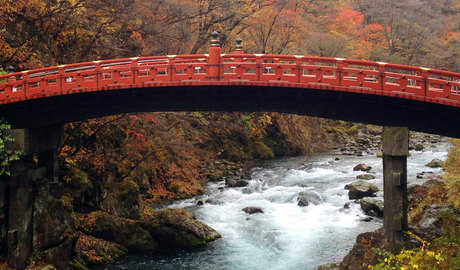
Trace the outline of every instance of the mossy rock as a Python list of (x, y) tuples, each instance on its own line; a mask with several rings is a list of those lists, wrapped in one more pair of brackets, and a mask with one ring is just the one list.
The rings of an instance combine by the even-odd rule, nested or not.
[(143, 223), (140, 221), (121, 218), (109, 215), (109, 214), (101, 211), (97, 211), (90, 214), (81, 216), (79, 229), (89, 235), (120, 244), (131, 251), (152, 251), (158, 249), (158, 244), (151, 236), (148, 230), (144, 229)]
[(192, 248), (202, 246), (209, 242), (217, 239), (221, 237), (219, 233), (207, 225), (197, 220), (187, 212), (181, 209), (165, 209), (155, 213), (153, 218), (145, 222), (145, 225), (149, 230), (153, 238), (162, 246), (176, 248)]
[(143, 205), (138, 185), (134, 181), (130, 180), (124, 180), (120, 182), (114, 182), (110, 183), (107, 187), (107, 195), (101, 204), (101, 208), (111, 214), (117, 216), (134, 219), (138, 219), (141, 217), (143, 210), (142, 211)]
[(262, 142), (258, 141), (251, 146), (251, 156), (256, 159), (273, 159), (275, 156), (274, 151)]
[(127, 255), (127, 249), (122, 246), (118, 244), (106, 241), (102, 239), (82, 234), (78, 238), (75, 247), (75, 262), (77, 262), (83, 266), (91, 268), (92, 267), (109, 263), (119, 259)]

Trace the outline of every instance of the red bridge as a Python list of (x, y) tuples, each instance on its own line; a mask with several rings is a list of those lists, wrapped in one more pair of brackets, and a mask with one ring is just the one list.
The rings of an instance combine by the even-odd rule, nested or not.
[(156, 56), (109, 60), (64, 65), (26, 71), (0, 76), (0, 115), (6, 118), (15, 128), (43, 126), (119, 113), (142, 111), (185, 111), (189, 110), (238, 111), (274, 111), (294, 113), (382, 125), (407, 126), (411, 129), (456, 137), (460, 137), (460, 73), (388, 63), (335, 58), (289, 55), (243, 54), (241, 43), (234, 54), (221, 54), (218, 42), (211, 46), (209, 54)]
[(222, 55), (217, 37), (215, 32), (208, 55), (157, 56), (89, 62), (32, 70), (0, 76), (0, 115), (12, 124), (16, 147), (22, 151), (23, 155), (20, 160), (12, 163), (9, 180), (8, 265), (23, 270), (32, 251), (32, 215), (33, 211), (32, 190), (36, 179), (51, 180), (48, 185), (58, 185), (57, 149), (62, 143), (62, 124), (67, 122), (126, 112), (165, 111), (273, 111), (293, 113), (384, 125), (382, 140), (384, 187), (384, 226), (387, 239), (391, 243), (403, 238), (403, 232), (407, 230), (407, 161), (409, 134), (408, 129), (460, 137), (460, 74), (451, 72), (386, 63), (305, 56), (244, 54), (240, 42), (234, 54)]

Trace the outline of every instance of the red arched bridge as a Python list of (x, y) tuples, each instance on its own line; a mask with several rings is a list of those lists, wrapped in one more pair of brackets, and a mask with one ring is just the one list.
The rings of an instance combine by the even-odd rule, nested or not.
[(360, 122), (384, 125), (382, 140), (384, 177), (384, 229), (390, 244), (403, 237), (403, 231), (407, 230), (407, 161), (409, 133), (407, 127), (413, 130), (435, 133), (460, 138), (460, 74), (451, 72), (424, 68), (377, 62), (307, 56), (244, 54), (240, 42), (234, 54), (221, 54), (217, 33), (213, 33), (209, 54), (143, 57), (89, 62), (38, 69), (0, 76), (0, 115), (12, 124), (16, 147), (22, 151), (24, 157), (12, 164), (9, 180), (8, 263), (12, 268), (23, 269), (32, 250), (32, 215), (33, 211), (32, 190), (36, 179), (47, 179), (58, 182), (57, 150), (62, 140), (62, 124), (67, 122), (126, 112), (165, 111), (271, 111), (294, 113)]
[(406, 126), (414, 130), (460, 137), (460, 73), (388, 63), (335, 58), (290, 55), (244, 54), (240, 47), (234, 54), (221, 54), (219, 45), (213, 44), (207, 54), (157, 56), (97, 61), (57, 66), (26, 71), (0, 76), (0, 114), (16, 128), (45, 126), (112, 114), (141, 111), (186, 111), (190, 110), (217, 111), (275, 111), (301, 114), (382, 125)]

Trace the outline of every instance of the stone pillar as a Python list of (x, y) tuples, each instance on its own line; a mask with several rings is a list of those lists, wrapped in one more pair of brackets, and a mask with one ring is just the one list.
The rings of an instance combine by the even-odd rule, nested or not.
[(391, 245), (398, 241), (403, 239), (404, 233), (408, 227), (407, 209), (408, 205), (407, 194), (407, 163), (409, 136), (408, 128), (404, 127), (384, 127), (382, 139), (383, 155), (384, 201), (384, 228), (387, 239)]
[(34, 181), (45, 176), (45, 169), (34, 169), (34, 161), (32, 155), (25, 155), (18, 161), (12, 162), (10, 170), (11, 174), (9, 180), (9, 204), (8, 227), (7, 239), (8, 243), (8, 266), (17, 269), (24, 269), (27, 265), (27, 261), (32, 251), (32, 225), (34, 190)]
[(21, 151), (22, 153), (20, 160), (12, 162), (10, 167), (9, 188), (8, 213), (8, 230), (7, 235), (8, 247), (8, 266), (15, 269), (23, 269), (27, 266), (28, 260), (33, 248), (32, 242), (33, 238), (33, 207), (35, 195), (34, 185), (36, 181), (47, 178), (57, 182), (57, 150), (61, 143), (62, 133), (62, 126), (47, 127), (34, 129), (20, 129), (10, 130), (6, 133), (15, 138), (14, 142), (7, 146)]

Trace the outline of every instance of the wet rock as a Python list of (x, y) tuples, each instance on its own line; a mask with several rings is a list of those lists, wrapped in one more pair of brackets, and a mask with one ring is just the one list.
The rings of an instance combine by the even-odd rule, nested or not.
[(365, 180), (370, 180), (375, 179), (375, 175), (371, 174), (361, 174), (355, 177), (358, 179)]
[(260, 213), (264, 213), (263, 208), (254, 206), (249, 206), (251, 207), (246, 207), (241, 210), (244, 211), (246, 213), (251, 215), (252, 214)]
[(424, 145), (420, 143), (419, 143), (415, 145), (414, 150), (417, 151), (422, 151), (424, 149)]
[(152, 237), (149, 232), (145, 227), (148, 227), (145, 222), (121, 218), (112, 216), (107, 213), (101, 211), (98, 211), (85, 215), (80, 216), (80, 224), (79, 229), (89, 235), (109, 241), (117, 243), (125, 247), (131, 251), (152, 251), (158, 249), (158, 244)]
[(356, 165), (353, 169), (353, 171), (364, 171), (366, 172), (371, 170), (372, 168), (371, 166), (364, 164), (360, 164)]
[(383, 200), (378, 199), (369, 197), (365, 197), (360, 200), (360, 205), (362, 209), (367, 215), (372, 216), (383, 217), (384, 208), (384, 204)]
[(221, 237), (219, 233), (207, 225), (197, 220), (187, 212), (181, 209), (165, 209), (155, 213), (153, 216), (145, 220), (144, 225), (149, 231), (151, 235), (161, 246), (175, 248), (192, 248), (200, 246), (204, 246), (207, 242), (213, 241)]
[(198, 205), (200, 206), (204, 204), (202, 200), (200, 200), (197, 202), (197, 206)]
[(430, 162), (425, 165), (431, 168), (435, 168), (442, 167), (442, 163), (443, 163), (440, 159), (436, 159), (436, 158), (434, 159)]
[(363, 180), (359, 180), (349, 184), (349, 191), (348, 195), (350, 200), (356, 199), (360, 199), (364, 197), (373, 197), (375, 192), (379, 191), (378, 190), (377, 186), (374, 185)]
[(313, 191), (303, 191), (298, 194), (297, 201), (297, 205), (300, 206), (307, 206), (310, 204), (317, 205), (322, 203), (322, 201), (321, 196), (317, 193)]
[(364, 217), (366, 218), (361, 218), (360, 221), (367, 222), (369, 222), (373, 220), (373, 218), (371, 217)]
[(343, 208), (346, 209), (350, 209), (351, 208), (350, 204), (351, 206), (351, 202), (348, 202), (344, 204)]
[(249, 183), (248, 181), (244, 180), (228, 179), (225, 182), (227, 187), (244, 187), (248, 185)]
[(89, 268), (103, 265), (114, 261), (123, 257), (127, 255), (127, 250), (122, 246), (118, 244), (110, 242), (94, 237), (81, 234), (78, 238), (74, 250), (75, 254), (74, 261), (74, 265), (77, 264), (89, 267)]

